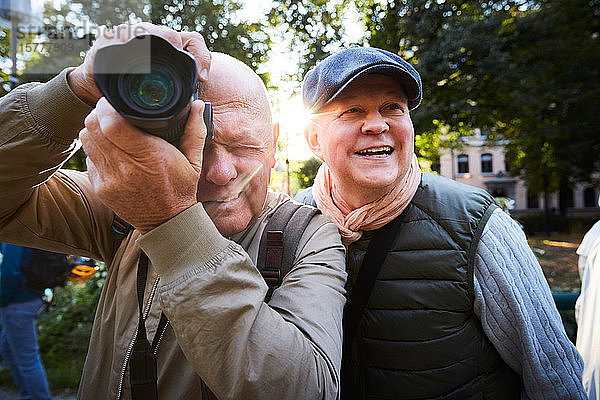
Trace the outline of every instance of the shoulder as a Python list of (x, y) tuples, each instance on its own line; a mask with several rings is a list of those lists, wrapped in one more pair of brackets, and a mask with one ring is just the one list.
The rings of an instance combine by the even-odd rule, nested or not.
[(577, 254), (581, 256), (586, 256), (593, 251), (596, 247), (600, 247), (600, 221), (597, 221), (592, 227), (585, 235), (580, 245), (577, 250)]
[(429, 198), (439, 199), (439, 201), (448, 201), (448, 200), (462, 204), (467, 201), (480, 201), (493, 202), (492, 196), (485, 190), (474, 186), (468, 185), (431, 173), (422, 173), (422, 179), (416, 195), (425, 196)]
[(443, 220), (458, 221), (466, 221), (470, 223), (475, 223), (482, 218), (485, 213), (495, 201), (493, 197), (483, 189), (459, 183), (449, 179), (430, 173), (423, 173), (421, 182), (411, 202), (412, 205), (431, 217), (439, 221)]

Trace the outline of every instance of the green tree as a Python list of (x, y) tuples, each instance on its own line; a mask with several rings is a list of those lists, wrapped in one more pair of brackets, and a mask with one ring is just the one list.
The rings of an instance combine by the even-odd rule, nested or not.
[(474, 128), (496, 130), (498, 119), (496, 113), (500, 103), (494, 78), (503, 67), (498, 61), (506, 56), (502, 44), (497, 39), (503, 22), (515, 8), (510, 1), (497, 2), (409, 0), (384, 2), (366, 0), (357, 2), (365, 12), (365, 23), (370, 33), (370, 45), (383, 48), (399, 54), (415, 65), (422, 77), (424, 95), (422, 104), (414, 113), (415, 131), (425, 134), (439, 133), (442, 126), (459, 135), (467, 135)]
[(301, 161), (296, 164), (293, 169), (293, 173), (295, 176), (298, 184), (298, 188), (301, 190), (312, 186), (318, 170), (322, 163), (322, 162), (314, 156), (306, 160)]
[(294, 78), (298, 82), (302, 80), (306, 72), (319, 61), (325, 58), (341, 44), (344, 32), (343, 21), (344, 10), (352, 3), (348, 0), (327, 1), (323, 0), (273, 0), (272, 9), (268, 15), (268, 20), (271, 26), (281, 30), (284, 37), (290, 37), (289, 51), (300, 55), (299, 66)]
[[(179, 30), (197, 31), (203, 35), (209, 49), (229, 54), (255, 69), (267, 60), (267, 53), (271, 44), (270, 38), (261, 24), (242, 21), (237, 13), (241, 7), (241, 2), (234, 0), (226, 0), (209, 2), (197, 0), (145, 0), (136, 2), (125, 0), (68, 0), (59, 4), (58, 9), (53, 2), (46, 2), (44, 14), (45, 24), (39, 39), (46, 42), (69, 41), (69, 52), (61, 51), (32, 52), (26, 66), (26, 74), (21, 76), (21, 82), (47, 80), (65, 67), (79, 64), (85, 52), (90, 46), (94, 38), (88, 35), (84, 36), (86, 29), (104, 25), (109, 27), (128, 22), (149, 21)], [(6, 59), (8, 55), (8, 32), (3, 30), (0, 36), (0, 57)], [(2, 71), (2, 78), (6, 82), (7, 78), (6, 71)], [(268, 73), (261, 77), (268, 82)]]
[[(241, 1), (231, 0), (212, 1), (190, 0), (149, 0), (149, 16), (151, 21), (156, 24), (165, 25), (177, 30), (197, 31), (203, 35), (209, 50), (226, 53), (242, 61), (255, 70), (261, 64), (267, 61), (267, 53), (271, 45), (271, 39), (265, 31), (265, 27), (259, 23), (250, 23), (239, 19), (238, 12), (242, 6)], [(262, 80), (268, 80), (268, 75), (264, 75)]]
[(511, 89), (512, 105), (505, 111), (512, 111), (512, 119), (506, 118), (511, 127), (506, 136), (511, 142), (511, 153), (518, 156), (521, 149), (539, 146), (540, 153), (526, 152), (515, 167), (523, 172), (528, 185), (536, 191), (540, 191), (540, 183), (549, 185), (550, 190), (560, 189), (560, 212), (564, 215), (567, 207), (565, 194), (573, 183), (591, 181), (593, 173), (600, 171), (600, 117), (596, 111), (600, 105), (600, 75), (597, 66), (600, 61), (600, 3), (581, 0), (557, 0), (550, 2), (541, 2), (539, 8), (525, 14), (520, 18), (506, 22), (513, 32), (510, 42), (510, 52), (513, 56), (505, 80), (512, 78), (515, 83)]
[[(10, 57), (9, 40), (9, 31), (5, 29), (0, 29), (0, 60), (6, 60)], [(7, 82), (9, 81), (10, 71), (0, 68), (0, 78), (3, 83), (0, 87), (0, 97), (6, 94), (9, 89)]]
[(105, 264), (100, 263), (98, 272), (84, 282), (72, 282), (68, 281), (65, 287), (59, 287), (54, 290), (54, 299), (52, 305), (47, 312), (41, 314), (38, 324), (38, 339), (41, 353), (51, 388), (54, 392), (61, 390), (76, 391), (80, 379), (87, 350), (96, 308), (106, 276)]
[[(85, 34), (86, 28), (105, 25), (109, 27), (128, 22), (149, 21), (179, 30), (199, 31), (203, 35), (209, 49), (229, 54), (241, 60), (255, 70), (259, 64), (266, 62), (267, 52), (271, 44), (270, 38), (260, 24), (241, 21), (236, 14), (241, 8), (240, 2), (233, 0), (207, 2), (198, 0), (146, 0), (142, 1), (118, 0), (69, 0), (61, 3), (47, 2), (44, 9), (44, 27), (38, 39), (46, 43), (62, 44), (60, 51), (34, 51), (29, 54), (25, 70), (20, 72), (20, 82), (47, 81), (66, 67), (79, 65), (94, 39), (93, 34)], [(85, 154), (80, 150), (65, 164), (67, 168), (85, 170)], [(0, 59), (4, 60), (8, 59), (9, 47), (9, 30), (1, 30), (0, 35)], [(9, 71), (0, 70), (0, 78), (7, 83)], [(0, 86), (0, 96), (6, 94), (8, 85)], [(32, 36), (28, 36), (20, 41), (33, 42)], [(265, 73), (261, 77), (268, 83), (269, 76)]]

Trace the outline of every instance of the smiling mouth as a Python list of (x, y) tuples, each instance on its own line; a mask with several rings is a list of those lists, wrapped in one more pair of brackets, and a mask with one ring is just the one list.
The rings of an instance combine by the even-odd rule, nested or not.
[(374, 147), (362, 150), (355, 152), (355, 154), (362, 156), (372, 157), (379, 158), (383, 158), (388, 156), (392, 154), (394, 150), (392, 147), (388, 146), (382, 146), (378, 147)]
[(244, 191), (241, 191), (229, 197), (224, 199), (220, 199), (212, 200), (205, 201), (205, 203), (224, 203), (232, 201), (238, 199), (243, 192)]

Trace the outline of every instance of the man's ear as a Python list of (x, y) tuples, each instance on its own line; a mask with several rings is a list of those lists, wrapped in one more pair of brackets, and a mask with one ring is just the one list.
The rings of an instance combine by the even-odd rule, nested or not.
[(313, 153), (316, 157), (323, 161), (322, 150), (319, 141), (319, 133), (317, 125), (313, 121), (309, 121), (309, 123), (305, 127), (304, 132), (305, 138), (309, 147)]
[(275, 156), (277, 149), (277, 143), (279, 135), (279, 122), (275, 122), (273, 125), (272, 140), (273, 140), (272, 145), (272, 151), (271, 168), (275, 168), (276, 160)]

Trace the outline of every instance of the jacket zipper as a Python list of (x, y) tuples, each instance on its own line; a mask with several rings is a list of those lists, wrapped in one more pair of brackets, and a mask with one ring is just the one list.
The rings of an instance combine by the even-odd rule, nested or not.
[(169, 321), (168, 320), (163, 329), (160, 333), (160, 335), (153, 354), (156, 356), (158, 352), (158, 348), (159, 348), (162, 341), (164, 335), (169, 325)]
[[(117, 396), (117, 400), (121, 399), (123, 384), (127, 365), (131, 355), (133, 349), (135, 338), (137, 335), (137, 328), (134, 335), (129, 344), (124, 361), (122, 365), (120, 376), (118, 389)], [(145, 321), (150, 311), (153, 300), (160, 278), (159, 276), (154, 283), (149, 297), (148, 302), (144, 311), (143, 316), (144, 321)]]

